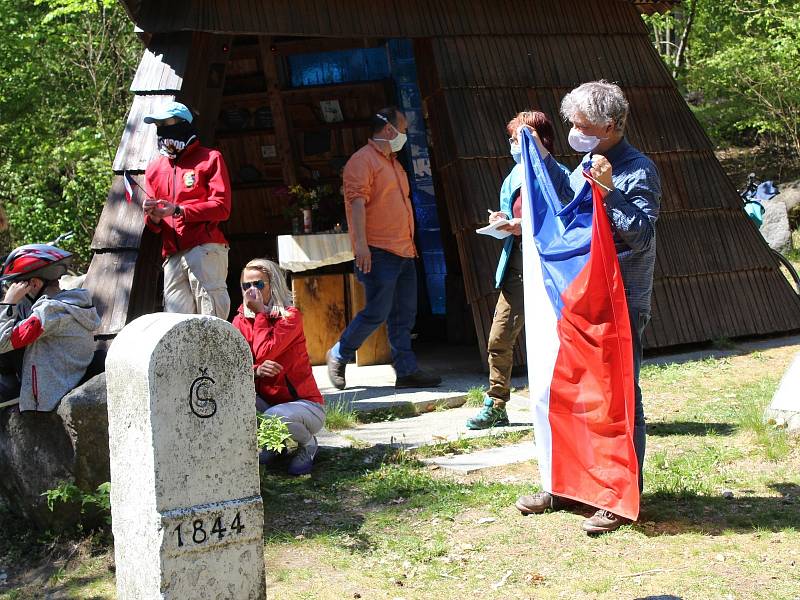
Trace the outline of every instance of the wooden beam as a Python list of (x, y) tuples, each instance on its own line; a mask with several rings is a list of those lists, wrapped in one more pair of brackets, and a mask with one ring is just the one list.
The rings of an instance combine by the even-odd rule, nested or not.
[(292, 128), (288, 118), (279, 84), (277, 58), (272, 51), (272, 38), (264, 36), (259, 37), (260, 57), (267, 87), (267, 92), (272, 112), (277, 148), (280, 158), (284, 183), (291, 186), (297, 184), (298, 180), (292, 141)]
[(385, 44), (385, 38), (302, 38), (300, 39), (277, 41), (273, 40), (272, 45), (276, 48), (276, 52), (281, 55), (287, 55), (301, 53), (306, 53), (325, 52), (337, 50), (364, 48), (371, 48), (381, 46)]
[(197, 111), (199, 115), (196, 122), (202, 144), (213, 145), (225, 82), (225, 74), (230, 55), (233, 37), (229, 35), (220, 35), (201, 33), (195, 33), (187, 69), (187, 75), (184, 79), (183, 88), (176, 98)]

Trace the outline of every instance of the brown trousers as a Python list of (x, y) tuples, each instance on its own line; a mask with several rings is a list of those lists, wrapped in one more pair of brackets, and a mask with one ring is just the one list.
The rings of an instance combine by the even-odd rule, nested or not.
[(488, 341), (489, 389), (487, 394), (498, 408), (503, 407), (510, 397), (510, 383), (513, 364), (513, 348), (517, 338), (524, 325), (524, 297), (522, 259), (522, 248), (520, 243), (516, 242), (513, 247), (503, 281), (500, 295), (497, 302)]

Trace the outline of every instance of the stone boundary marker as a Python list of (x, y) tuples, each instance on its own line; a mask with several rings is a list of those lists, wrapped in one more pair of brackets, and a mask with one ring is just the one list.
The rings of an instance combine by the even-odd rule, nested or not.
[(112, 528), (115, 540), (116, 579), (118, 600), (261, 600), (266, 598), (263, 550), (263, 511), (257, 460), (252, 360), (248, 344), (228, 322), (212, 317), (160, 313), (142, 316), (125, 327), (112, 344), (106, 361), (110, 444)]

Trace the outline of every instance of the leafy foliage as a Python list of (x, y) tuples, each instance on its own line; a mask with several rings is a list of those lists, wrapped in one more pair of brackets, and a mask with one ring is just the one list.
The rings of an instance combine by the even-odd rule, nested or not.
[(72, 483), (64, 482), (56, 488), (45, 491), (42, 495), (46, 497), (47, 506), (51, 512), (55, 510), (57, 503), (67, 503), (76, 502), (81, 504), (81, 516), (91, 513), (94, 518), (99, 512), (106, 524), (110, 524), (111, 518), (110, 490), (111, 486), (110, 481), (99, 485), (94, 492), (86, 492)]
[(0, 37), (0, 201), (7, 210), (11, 226), (10, 238), (3, 241), (8, 245), (48, 241), (69, 230), (76, 234), (65, 246), (78, 255), (78, 266), (85, 266), (90, 257), (90, 241), (111, 181), (111, 164), (130, 99), (127, 88), (140, 52), (132, 27), (119, 4), (111, 0), (36, 0), (33, 4), (16, 0), (0, 0), (0, 23), (4, 31), (12, 33)]
[[(657, 48), (691, 101), (696, 105), (698, 115), (717, 144), (764, 142), (777, 145), (788, 145), (796, 155), (800, 154), (800, 19), (800, 0), (686, 0), (681, 7), (669, 14), (645, 17)], [(678, 52), (682, 38), (686, 41), (682, 56)]]
[(258, 415), (257, 446), (261, 448), (277, 452), (281, 452), (286, 445), (287, 440), (291, 437), (287, 425), (280, 417), (274, 416), (269, 416), (259, 413)]

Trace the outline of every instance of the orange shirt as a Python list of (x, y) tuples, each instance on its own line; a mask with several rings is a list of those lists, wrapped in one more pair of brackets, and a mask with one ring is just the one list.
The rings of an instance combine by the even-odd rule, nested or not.
[(354, 236), (351, 218), (351, 204), (354, 199), (361, 198), (365, 199), (366, 223), (367, 245), (379, 248), (400, 256), (412, 258), (417, 256), (414, 240), (414, 224), (413, 211), (409, 196), (410, 189), (407, 175), (401, 164), (393, 154), (387, 157), (381, 152), (375, 142), (369, 140), (367, 145), (358, 150), (349, 160), (345, 166), (343, 176), (345, 205), (351, 240), (354, 244)]

